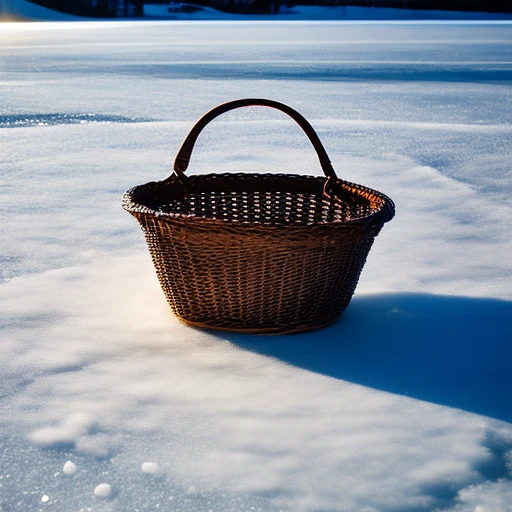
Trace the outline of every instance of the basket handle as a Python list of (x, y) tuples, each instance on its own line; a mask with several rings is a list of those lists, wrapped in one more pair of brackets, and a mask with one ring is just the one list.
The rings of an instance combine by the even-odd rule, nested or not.
[(183, 142), (177, 154), (174, 164), (174, 171), (184, 184), (189, 180), (184, 174), (188, 166), (194, 145), (200, 133), (208, 123), (220, 115), (231, 110), (243, 107), (254, 106), (264, 106), (273, 108), (282, 111), (288, 115), (299, 124), (311, 142), (318, 156), (321, 166), (326, 177), (335, 181), (338, 179), (326, 151), (311, 124), (300, 114), (290, 107), (282, 103), (276, 101), (264, 99), (242, 99), (232, 101), (219, 105), (208, 112), (201, 118), (197, 122)]

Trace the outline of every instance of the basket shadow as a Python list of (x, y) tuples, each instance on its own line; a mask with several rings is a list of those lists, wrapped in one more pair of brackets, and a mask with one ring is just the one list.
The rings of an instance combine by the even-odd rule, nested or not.
[(422, 294), (386, 294), (366, 296), (356, 296), (339, 321), (324, 329), (296, 335), (264, 337), (234, 333), (222, 334), (223, 338), (244, 349), (275, 358), (289, 364), (314, 372), (380, 390), (452, 407), (506, 421), (512, 422), (512, 302), (498, 300)]

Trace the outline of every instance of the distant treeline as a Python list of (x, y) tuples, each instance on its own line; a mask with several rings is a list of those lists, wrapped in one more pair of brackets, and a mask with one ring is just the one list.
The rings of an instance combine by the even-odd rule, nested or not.
[[(479, 12), (512, 12), (512, 0), (182, 0), (180, 1), (211, 7), (225, 11), (232, 12), (261, 13), (261, 12), (278, 13), (281, 6), (291, 7), (298, 5), (345, 6), (382, 7), (407, 9), (424, 10), (466, 11)], [(144, 3), (168, 4), (170, 0), (144, 0)], [(180, 0), (174, 0), (177, 4)]]
[(34, 3), (57, 11), (78, 16), (104, 18), (112, 18), (141, 17), (143, 14), (143, 3), (151, 3), (142, 0), (29, 0)]
[[(512, 0), (181, 0), (185, 3), (194, 4), (211, 7), (228, 12), (247, 13), (247, 14), (262, 13), (277, 14), (282, 6), (292, 7), (296, 5), (351, 6), (401, 8), (409, 9), (426, 10), (464, 11), (483, 12), (512, 12)], [(143, 17), (143, 4), (169, 4), (171, 0), (30, 0), (33, 2), (48, 8), (62, 12), (79, 16), (105, 18)], [(180, 3), (180, 0), (173, 0), (173, 3)]]
[(426, 10), (460, 11), (483, 12), (512, 12), (512, 0), (299, 0), (296, 4), (307, 5), (347, 6), (381, 7)]

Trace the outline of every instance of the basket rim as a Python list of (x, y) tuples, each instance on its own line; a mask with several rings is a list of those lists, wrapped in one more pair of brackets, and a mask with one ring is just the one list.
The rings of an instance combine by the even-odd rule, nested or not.
[[(231, 218), (217, 218), (203, 217), (198, 215), (159, 211), (134, 200), (134, 193), (142, 188), (150, 186), (173, 186), (169, 178), (158, 181), (152, 181), (132, 187), (123, 195), (122, 202), (123, 209), (131, 214), (151, 217), (163, 220), (175, 221), (187, 223), (199, 223), (212, 226), (223, 226), (230, 225), (244, 227), (260, 226), (268, 228), (304, 229), (325, 226), (341, 226), (372, 223), (385, 223), (391, 220), (395, 214), (395, 203), (385, 194), (367, 186), (344, 180), (338, 179), (337, 183), (344, 187), (353, 188), (372, 194), (382, 201), (382, 205), (367, 215), (352, 219), (340, 221), (311, 222), (307, 224), (297, 225), (257, 222)], [(226, 178), (231, 180), (256, 178), (263, 179), (267, 177), (288, 180), (316, 180), (324, 183), (328, 180), (324, 177), (300, 174), (282, 173), (247, 173), (243, 172), (235, 173), (225, 173), (194, 174), (189, 176), (190, 180), (198, 179)], [(346, 191), (353, 195), (358, 196), (352, 191)]]

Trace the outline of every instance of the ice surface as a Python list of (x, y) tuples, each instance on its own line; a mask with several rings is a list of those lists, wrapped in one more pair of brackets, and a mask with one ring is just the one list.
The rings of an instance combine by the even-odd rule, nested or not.
[[(41, 24), (3, 26), (0, 53), (1, 268), (0, 483), (0, 507), (9, 510), (124, 510), (235, 511), (477, 511), (507, 512), (511, 491), (512, 410), (509, 399), (512, 326), (511, 131), (512, 25), (290, 23), (121, 23), (62, 23), (58, 29)], [(353, 301), (341, 321), (325, 330), (304, 335), (268, 338), (212, 333), (183, 326), (172, 316), (161, 292), (138, 226), (120, 207), (121, 196), (130, 186), (169, 176), (176, 150), (198, 116), (222, 101), (250, 96), (281, 100), (302, 112), (317, 129), (340, 177), (382, 190), (396, 200), (397, 215), (376, 240)], [(300, 130), (278, 112), (257, 108), (231, 113), (211, 124), (199, 138), (189, 172), (240, 171), (320, 173), (315, 154)], [(108, 500), (95, 498), (93, 490), (103, 481), (113, 489)], [(159, 478), (144, 473), (157, 463)], [(69, 461), (79, 469), (70, 477)]]

